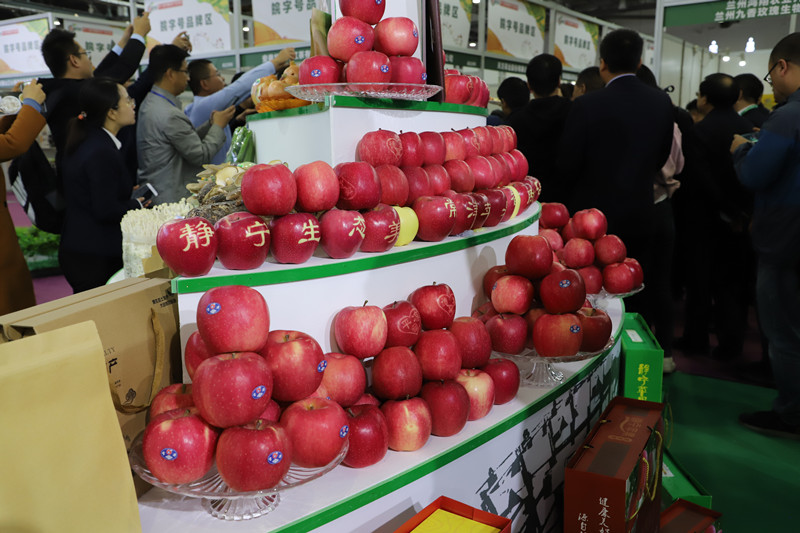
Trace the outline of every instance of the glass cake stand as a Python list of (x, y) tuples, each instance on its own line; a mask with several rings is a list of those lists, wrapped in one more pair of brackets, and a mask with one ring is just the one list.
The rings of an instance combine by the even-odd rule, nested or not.
[(517, 355), (499, 353), (500, 356), (513, 360), (521, 370), (521, 384), (534, 387), (549, 388), (556, 386), (562, 383), (565, 377), (564, 373), (552, 365), (556, 363), (563, 363), (580, 361), (588, 359), (600, 354), (611, 348), (616, 340), (612, 337), (602, 349), (594, 352), (579, 352), (573, 356), (553, 357), (541, 357), (534, 348)]
[(596, 307), (603, 302), (616, 299), (621, 299), (640, 293), (646, 285), (642, 284), (641, 285), (629, 292), (623, 293), (609, 293), (603, 287), (597, 294), (587, 294), (587, 298), (592, 305)]
[(333, 469), (342, 462), (348, 450), (347, 443), (333, 461), (321, 468), (302, 468), (292, 464), (288, 472), (278, 485), (270, 489), (260, 491), (238, 492), (230, 488), (222, 479), (215, 466), (201, 478), (195, 482), (183, 484), (170, 484), (162, 482), (151, 473), (147, 467), (142, 452), (143, 432), (133, 442), (129, 454), (129, 460), (133, 471), (141, 478), (152, 485), (178, 495), (202, 499), (201, 506), (214, 517), (229, 521), (239, 521), (253, 519), (267, 514), (276, 508), (280, 500), (280, 492), (302, 485), (320, 477)]
[(398, 83), (339, 83), (295, 85), (286, 87), (286, 91), (298, 98), (309, 101), (316, 102), (324, 101), (326, 96), (332, 95), (377, 98), (386, 98), (408, 100), (423, 101), (441, 91), (441, 86), (433, 85)]

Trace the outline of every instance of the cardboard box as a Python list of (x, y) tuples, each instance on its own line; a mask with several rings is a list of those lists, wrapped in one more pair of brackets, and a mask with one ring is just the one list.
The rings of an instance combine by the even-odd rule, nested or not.
[(662, 402), (663, 368), (663, 351), (655, 337), (650, 330), (642, 316), (637, 313), (625, 313), (622, 331), (622, 362), (620, 382), (623, 396), (643, 401)]
[(662, 506), (667, 507), (677, 500), (682, 499), (709, 509), (712, 505), (712, 497), (708, 492), (672, 455), (668, 450), (665, 450), (663, 459), (662, 476)]
[(660, 529), (661, 533), (705, 533), (709, 526), (716, 525), (716, 530), (720, 531), (717, 522), (722, 515), (718, 512), (695, 504), (685, 500), (679, 499), (661, 514), (660, 523)]
[(511, 529), (511, 519), (499, 516), (470, 506), (447, 497), (441, 496), (406, 522), (399, 528), (395, 530), (395, 533), (409, 533), (411, 532), (438, 509), (444, 510), (465, 518), (500, 529), (500, 533), (510, 533)]
[(564, 487), (564, 533), (582, 533), (588, 531), (603, 533), (622, 532), (650, 533), (658, 531), (660, 513), (661, 455), (663, 448), (663, 404), (640, 401), (619, 396), (612, 400), (579, 449), (567, 463)]

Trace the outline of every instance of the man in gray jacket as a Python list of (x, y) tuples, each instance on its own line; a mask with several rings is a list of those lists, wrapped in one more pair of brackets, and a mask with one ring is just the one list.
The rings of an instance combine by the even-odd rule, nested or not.
[(142, 103), (137, 122), (137, 141), (139, 168), (138, 182), (148, 181), (159, 191), (154, 203), (174, 202), (189, 195), (185, 186), (196, 180), (196, 174), (202, 170), (202, 164), (209, 162), (225, 141), (224, 129), (234, 114), (235, 108), (231, 106), (224, 110), (211, 113), (211, 119), (195, 128), (183, 111), (177, 98), (186, 88), (189, 79), (186, 59), (188, 52), (174, 45), (158, 45), (150, 52), (150, 66), (155, 82), (151, 90)]

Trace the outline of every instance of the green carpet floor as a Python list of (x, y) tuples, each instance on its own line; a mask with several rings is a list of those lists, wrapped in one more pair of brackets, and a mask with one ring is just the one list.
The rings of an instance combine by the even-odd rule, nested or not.
[(800, 532), (800, 442), (764, 436), (746, 429), (737, 422), (738, 414), (743, 412), (769, 409), (776, 394), (776, 390), (678, 372), (665, 377), (665, 401), (671, 406), (672, 432), (669, 447), (671, 454), (712, 494), (713, 508), (723, 514), (721, 521), (723, 533)]

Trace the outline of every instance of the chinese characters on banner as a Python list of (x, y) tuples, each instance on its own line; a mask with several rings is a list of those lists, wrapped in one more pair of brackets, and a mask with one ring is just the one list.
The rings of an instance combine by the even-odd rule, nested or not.
[(254, 34), (254, 46), (296, 42), (305, 42), (310, 40), (310, 30), (309, 25), (312, 9), (320, 7), (317, 0), (284, 0), (278, 1), (271, 0), (253, 2)]
[(41, 52), (41, 45), (45, 35), (49, 32), (49, 21), (46, 17), (41, 19), (18, 22), (8, 21), (0, 26), (0, 50), (2, 54), (0, 58), (0, 74), (48, 72), (48, 68), (44, 62)]
[(112, 50), (122, 37), (125, 29), (122, 25), (116, 26), (109, 24), (97, 24), (83, 21), (81, 22), (69, 23), (65, 25), (65, 29), (75, 33), (75, 40), (84, 47), (84, 48), (91, 57), (94, 64), (98, 64), (106, 54)]
[(565, 67), (571, 67), (580, 70), (597, 64), (599, 33), (599, 26), (562, 13), (557, 13), (556, 18), (554, 55), (558, 57)]
[(452, 47), (467, 48), (469, 45), (469, 39), (472, 11), (472, 0), (440, 0), (439, 5), (443, 47)]
[(800, 0), (733, 0), (724, 2), (718, 2), (719, 6), (715, 11), (714, 16), (714, 22), (719, 23), (776, 16), (780, 16), (796, 14), (800, 13)]
[(643, 53), (642, 64), (652, 70), (655, 70), (655, 46), (654, 42), (649, 40), (645, 40)]
[(231, 38), (229, 4), (228, 0), (153, 0), (145, 4), (150, 13), (151, 30), (147, 38), (148, 49), (158, 44), (171, 43), (178, 34), (185, 31), (191, 40), (194, 54), (232, 49)]
[(544, 38), (546, 11), (544, 7), (515, 0), (491, 0), (488, 7), (487, 51), (528, 60), (543, 52), (545, 43)]

